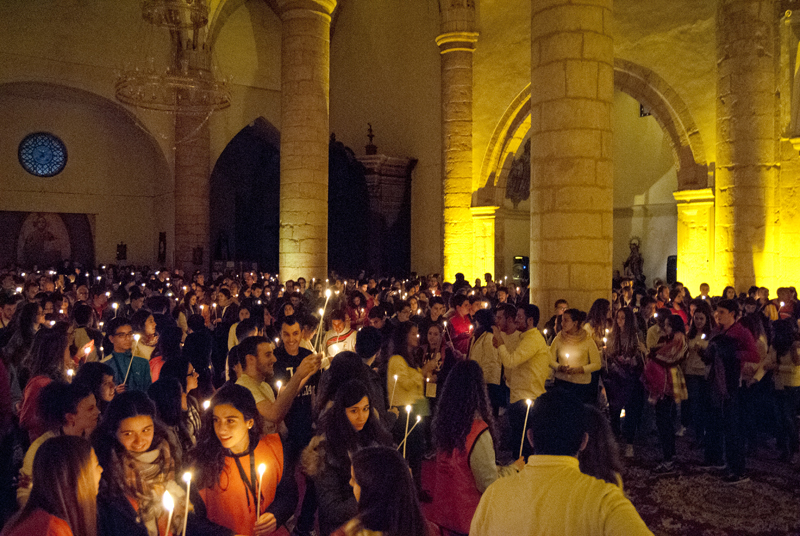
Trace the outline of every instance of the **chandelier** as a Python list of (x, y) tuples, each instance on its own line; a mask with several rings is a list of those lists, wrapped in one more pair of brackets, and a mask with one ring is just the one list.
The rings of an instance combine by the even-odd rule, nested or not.
[[(178, 47), (174, 55), (173, 65), (157, 67), (153, 58), (149, 58), (145, 65), (126, 70), (119, 76), (115, 85), (115, 96), (121, 102), (145, 109), (192, 114), (206, 114), (229, 107), (231, 100), (231, 94), (228, 88), (229, 80), (216, 81), (211, 63), (211, 53), (205, 43), (198, 43), (199, 30), (208, 24), (208, 9), (204, 0), (145, 0), (142, 4), (142, 17), (151, 25), (168, 29), (172, 35), (178, 35)], [(188, 34), (194, 34), (194, 38), (183, 38)]]

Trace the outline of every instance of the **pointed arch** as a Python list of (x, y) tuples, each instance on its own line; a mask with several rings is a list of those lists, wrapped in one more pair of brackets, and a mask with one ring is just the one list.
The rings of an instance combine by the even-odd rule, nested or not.
[[(711, 186), (702, 138), (686, 104), (672, 87), (652, 70), (626, 60), (616, 59), (614, 67), (614, 88), (630, 95), (642, 104), (665, 131), (670, 139), (677, 170), (679, 190), (701, 189)], [(478, 184), (482, 185), (473, 196), (473, 206), (502, 206), (506, 188), (506, 182), (515, 156), (530, 129), (530, 83), (511, 102), (501, 118), (490, 139), (481, 168)]]

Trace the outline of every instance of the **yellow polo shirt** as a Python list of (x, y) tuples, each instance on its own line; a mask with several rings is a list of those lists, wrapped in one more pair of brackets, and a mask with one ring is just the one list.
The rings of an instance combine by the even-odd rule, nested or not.
[(470, 536), (545, 536), (610, 535), (627, 536), (652, 535), (632, 504), (619, 487), (587, 475), (580, 472), (577, 458), (569, 456), (548, 456), (536, 455), (530, 457), (522, 472), (495, 481), (484, 493), (471, 523)]

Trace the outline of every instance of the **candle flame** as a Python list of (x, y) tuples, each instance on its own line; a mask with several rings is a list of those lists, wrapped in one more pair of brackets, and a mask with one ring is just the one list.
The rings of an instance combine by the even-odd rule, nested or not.
[(526, 399), (526, 403), (528, 407), (530, 407), (532, 403), (532, 400), (530, 399)]
[(210, 400), (207, 400), (203, 402), (203, 409), (205, 410), (209, 409), (210, 405)]
[(259, 465), (257, 469), (260, 478), (262, 476), (266, 470), (266, 464), (263, 463)]
[(165, 491), (163, 497), (163, 504), (164, 508), (170, 512), (174, 511), (174, 501), (172, 497), (168, 491)]
[(405, 408), (406, 412), (410, 414), (412, 410), (412, 406), (411, 405), (407, 405)]
[(185, 472), (182, 477), (183, 481), (187, 483), (191, 482), (192, 476), (191, 472)]

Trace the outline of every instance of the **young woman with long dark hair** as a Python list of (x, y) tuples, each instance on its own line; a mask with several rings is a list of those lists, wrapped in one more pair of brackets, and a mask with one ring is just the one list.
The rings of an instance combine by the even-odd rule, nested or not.
[(318, 433), (302, 454), (302, 465), (305, 472), (314, 479), (319, 508), (318, 513), (320, 530), (323, 536), (327, 536), (357, 514), (357, 505), (350, 486), (350, 455), (363, 448), (379, 445), (392, 446), (392, 435), (384, 429), (371, 405), (371, 399), (365, 384), (358, 380), (350, 380), (338, 388), (333, 404), (322, 417), (318, 425)]
[(493, 335), (494, 315), (491, 309), (479, 309), (474, 316), (477, 326), (470, 342), (469, 359), (477, 362), (482, 369), (490, 401), (492, 405), (494, 417), (497, 417), (500, 408), (507, 404), (504, 390), (501, 386), (502, 364), (497, 350), (492, 343)]
[[(641, 419), (644, 401), (644, 388), (640, 380), (644, 364), (644, 356), (646, 349), (639, 332), (633, 311), (627, 306), (617, 311), (606, 349), (608, 371), (604, 381), (609, 403), (610, 421), (613, 432), (625, 441), (625, 457), (633, 457), (633, 441)], [(623, 409), (626, 413), (623, 430), (620, 414)]]
[[(92, 435), (92, 443), (104, 471), (98, 496), (98, 533), (102, 536), (109, 536), (123, 534), (134, 536), (154, 536), (163, 535), (170, 531), (177, 534), (182, 530), (185, 495), (185, 487), (178, 484), (174, 479), (181, 462), (174, 457), (179, 448), (171, 442), (165, 426), (157, 419), (154, 405), (143, 392), (131, 390), (117, 395), (110, 403), (99, 426)], [(176, 503), (171, 526), (167, 528), (168, 512), (163, 506), (162, 498), (165, 491), (169, 491)]]
[(27, 503), (17, 515), (8, 522), (2, 532), (2, 536), (94, 536), (98, 535), (96, 501), (98, 486), (103, 470), (89, 442), (79, 437), (69, 436), (58, 436), (46, 440), (39, 449), (33, 464), (33, 486)]
[(159, 338), (156, 329), (156, 323), (154, 315), (148, 310), (141, 308), (132, 315), (130, 319), (131, 327), (134, 333), (139, 336), (138, 341), (135, 338), (132, 350), (133, 355), (139, 357), (149, 360), (158, 344)]
[[(254, 398), (247, 388), (234, 384), (226, 384), (212, 396), (210, 407), (205, 411), (198, 444), (189, 455), (195, 478), (193, 482), (200, 495), (195, 505), (198, 515), (237, 534), (269, 534), (282, 525), (293, 513), (297, 498), (292, 486), (281, 485), (282, 493), (277, 491), (284, 476), (284, 455), (280, 437), (276, 434), (263, 435), (263, 420), (258, 412)], [(255, 469), (262, 464), (266, 466), (261, 482), (261, 511), (257, 512), (258, 500), (258, 476)]]
[(708, 409), (711, 404), (707, 378), (707, 372), (704, 357), (713, 333), (716, 326), (710, 306), (706, 300), (695, 300), (695, 308), (692, 325), (687, 334), (687, 357), (683, 365), (688, 397), (681, 406), (681, 413), (687, 412), (689, 417), (689, 424), (693, 429), (695, 441), (700, 442), (704, 439), (706, 428)]
[[(424, 418), (428, 417), (430, 412), (424, 390), (425, 386), (425, 378), (430, 378), (438, 366), (438, 362), (433, 358), (423, 365), (420, 358), (418, 329), (413, 323), (403, 322), (395, 327), (392, 335), (394, 355), (389, 359), (387, 373), (387, 390), (391, 407), (411, 407), (411, 412)], [(424, 443), (424, 431), (425, 423), (420, 423), (421, 429), (410, 435), (407, 442), (407, 459), (419, 491), (423, 500), (429, 500), (428, 496), (421, 487), (421, 466), (425, 448)], [(405, 423), (409, 415), (400, 415), (392, 431), (395, 441), (399, 444), (404, 438)]]
[(471, 360), (457, 363), (450, 372), (440, 397), (433, 423), (433, 438), (436, 451), (436, 475), (430, 519), (442, 528), (456, 534), (467, 534), (476, 508), (485, 489), (500, 476), (517, 472), (525, 466), (521, 458), (512, 466), (499, 470), (495, 463), (494, 432), (494, 419), (481, 368), (477, 362)]
[(351, 481), (354, 496), (358, 502), (358, 512), (356, 516), (335, 532), (333, 536), (431, 536), (434, 531), (429, 531), (418, 501), (409, 469), (401, 455), (398, 451), (390, 447), (377, 446), (364, 449), (352, 454)]
[(23, 368), (27, 371), (26, 375), (30, 378), (24, 388), (22, 404), (20, 411), (20, 425), (27, 430), (31, 441), (33, 441), (46, 431), (39, 415), (38, 406), (39, 394), (44, 387), (54, 380), (67, 381), (66, 371), (74, 365), (70, 353), (68, 336), (64, 330), (44, 328), (37, 332), (30, 353), (23, 362)]
[(80, 366), (73, 379), (73, 383), (86, 385), (94, 394), (97, 406), (102, 414), (113, 399), (117, 391), (117, 387), (114, 381), (114, 370), (105, 363), (97, 362), (88, 362)]

